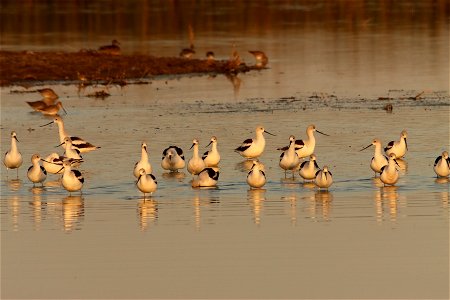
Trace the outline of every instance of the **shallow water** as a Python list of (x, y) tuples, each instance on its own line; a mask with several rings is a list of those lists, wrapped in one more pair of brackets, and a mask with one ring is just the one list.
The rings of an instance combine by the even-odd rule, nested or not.
[[(411, 21), (405, 17), (396, 26), (372, 16), (368, 22), (369, 30), (349, 30), (339, 17), (335, 27), (311, 20), (288, 18), (259, 35), (248, 26), (238, 44), (242, 51), (257, 44), (269, 54), (269, 69), (228, 78), (224, 76), (157, 77), (148, 84), (119, 87), (91, 87), (79, 91), (75, 85), (46, 84), (58, 93), (68, 112), (63, 116), (67, 131), (102, 147), (99, 151), (84, 154), (85, 161), (80, 168), (85, 178), (83, 193), (70, 195), (58, 185), (58, 176), (50, 175), (42, 188), (33, 186), (25, 177), (31, 155), (37, 152), (44, 156), (54, 151), (59, 141), (56, 126), (38, 127), (52, 120), (32, 112), (25, 102), (40, 99), (33, 86), (1, 88), (1, 151), (8, 151), (10, 130), (17, 132), (24, 161), (16, 181), (15, 170), (1, 169), (1, 240), (2, 298), (315, 298), (449, 298), (449, 180), (436, 180), (432, 167), (435, 159), (443, 150), (449, 150), (448, 26)], [(190, 159), (192, 138), (199, 138), (201, 152), (214, 134), (218, 137), (221, 157), (218, 189), (193, 189), (190, 185), (191, 176), (186, 171), (171, 177), (160, 168), (161, 151), (172, 143), (182, 147)], [(277, 147), (286, 145), (291, 134), (303, 139), (309, 123), (331, 136), (316, 135), (318, 164), (330, 166), (335, 182), (328, 192), (320, 192), (297, 177), (293, 180), (279, 168)], [(375, 179), (369, 166), (373, 148), (358, 152), (376, 137), (385, 143), (398, 139), (402, 129), (407, 129), (409, 150), (401, 165), (400, 179), (396, 187), (384, 187)], [(250, 138), (259, 123), (277, 136), (266, 136), (267, 145), (261, 160), (265, 165), (268, 181), (263, 190), (248, 190), (244, 160), (232, 150), (246, 138)], [(151, 199), (144, 201), (134, 183), (133, 166), (140, 156), (140, 143), (146, 141), (159, 188)], [(224, 30), (216, 37), (206, 28), (196, 32), (196, 41), (222, 47), (225, 58), (234, 32)], [(170, 29), (167, 34), (160, 33), (150, 47), (154, 52), (176, 53), (184, 45)], [(57, 37), (47, 44), (36, 41), (22, 44), (9, 35), (3, 41), (8, 49), (59, 47)], [(144, 51), (147, 44), (136, 36), (123, 34), (124, 46)], [(112, 95), (104, 100), (87, 97), (89, 93), (105, 89)], [(75, 33), (74, 47), (82, 47), (84, 41)], [(390, 102), (394, 112), (388, 114), (382, 107)], [(92, 48), (97, 41), (93, 36), (86, 43)], [(26, 40), (27, 32), (22, 28), (18, 35)], [(419, 100), (408, 99), (423, 91)], [(388, 101), (377, 97), (392, 97)]]

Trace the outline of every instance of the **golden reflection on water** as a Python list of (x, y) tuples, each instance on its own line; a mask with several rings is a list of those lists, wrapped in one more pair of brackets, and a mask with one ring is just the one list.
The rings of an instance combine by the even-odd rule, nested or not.
[(292, 194), (285, 197), (283, 198), (289, 202), (289, 210), (287, 213), (290, 219), (291, 224), (292, 226), (296, 226), (297, 224), (297, 195), (296, 193), (292, 193)]
[(13, 231), (18, 231), (19, 229), (20, 206), (19, 196), (15, 195), (11, 197), (9, 201), (9, 209), (11, 213), (12, 221)]
[(63, 230), (66, 232), (70, 232), (77, 229), (77, 226), (80, 225), (82, 220), (84, 216), (84, 199), (80, 194), (75, 196), (69, 196), (65, 197), (62, 201), (62, 212)]
[(138, 202), (138, 209), (139, 224), (141, 231), (146, 231), (148, 228), (150, 224), (156, 224), (158, 217), (158, 204), (156, 200), (150, 199), (145, 200), (143, 199)]
[(33, 187), (32, 186), (31, 191), (33, 195), (33, 200), (29, 203), (33, 210), (32, 211), (32, 216), (34, 229), (38, 231), (40, 230), (42, 221), (42, 211), (44, 210), (45, 206), (45, 201), (42, 200), (43, 196), (44, 188), (42, 187)]
[(399, 207), (406, 206), (406, 199), (400, 198), (399, 201), (398, 186), (384, 186), (381, 188), (376, 190), (375, 195), (375, 202), (376, 218), (377, 222), (381, 222), (385, 219), (386, 210), (389, 215), (389, 220), (396, 223), (397, 219), (398, 211)]
[(264, 189), (250, 189), (248, 190), (247, 191), (247, 198), (249, 202), (252, 211), (254, 224), (259, 226), (261, 223), (261, 214), (263, 210), (264, 204), (265, 199), (266, 201), (266, 190)]
[(7, 180), (8, 188), (12, 191), (17, 191), (21, 188), (22, 184), (22, 180), (18, 179), (10, 179), (12, 180)]
[(321, 215), (323, 220), (328, 221), (330, 220), (331, 207), (331, 203), (333, 200), (333, 194), (330, 192), (326, 190), (319, 190), (314, 194), (314, 198), (315, 208), (314, 212), (318, 212), (317, 211), (320, 206), (321, 210)]

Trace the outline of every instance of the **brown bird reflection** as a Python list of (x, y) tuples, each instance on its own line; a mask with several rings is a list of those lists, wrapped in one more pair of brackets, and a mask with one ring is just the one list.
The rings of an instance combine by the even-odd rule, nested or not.
[(248, 201), (253, 213), (253, 220), (255, 224), (259, 226), (261, 223), (261, 216), (266, 198), (266, 190), (264, 189), (249, 189), (247, 192), (247, 197)]
[(152, 199), (148, 200), (143, 199), (138, 202), (138, 206), (137, 210), (138, 212), (139, 224), (141, 231), (146, 231), (148, 228), (150, 224), (156, 224), (158, 217), (158, 202)]
[(384, 186), (377, 190), (375, 196), (375, 200), (376, 218), (377, 222), (383, 222), (386, 209), (388, 210), (389, 217), (391, 221), (395, 222), (397, 220), (398, 204), (399, 197), (398, 192), (398, 186)]

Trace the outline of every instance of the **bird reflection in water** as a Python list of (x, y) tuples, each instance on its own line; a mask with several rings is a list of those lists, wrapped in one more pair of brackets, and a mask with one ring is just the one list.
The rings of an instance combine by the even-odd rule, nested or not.
[(18, 179), (10, 179), (12, 180), (7, 180), (7, 184), (9, 189), (12, 191), (17, 191), (21, 188), (22, 184), (22, 180)]
[(180, 172), (176, 171), (178, 172), (168, 172), (162, 173), (162, 177), (166, 179), (172, 180), (176, 180), (180, 182), (182, 182), (186, 175), (184, 172)]
[(20, 206), (20, 204), (19, 197), (16, 195), (15, 195), (11, 197), (9, 201), (9, 211), (11, 212), (11, 216), (12, 222), (13, 231), (18, 231), (19, 229)]
[(80, 229), (79, 227), (84, 217), (84, 198), (80, 195), (74, 195), (72, 196), (68, 196), (63, 199), (62, 204), (62, 214), (63, 228), (65, 232), (69, 232)]
[(406, 173), (408, 166), (407, 162), (404, 159), (400, 158), (396, 158), (396, 161), (398, 165), (399, 169), (403, 175)]
[(227, 72), (226, 77), (231, 83), (233, 87), (234, 97), (236, 99), (238, 98), (242, 81), (238, 76), (238, 75), (230, 73), (228, 73)]
[(385, 210), (385, 206), (388, 206), (389, 215), (391, 221), (395, 222), (397, 220), (398, 204), (399, 197), (398, 192), (398, 186), (384, 186), (377, 190), (375, 196), (376, 218), (377, 222), (382, 222), (384, 219)]
[(33, 200), (29, 203), (32, 209), (32, 216), (34, 227), (35, 230), (39, 231), (41, 226), (42, 220), (42, 213), (46, 206), (46, 202), (42, 199), (43, 194), (45, 196), (43, 187), (33, 187), (32, 186), (31, 191), (33, 195)]
[(156, 224), (158, 217), (158, 202), (152, 199), (148, 199), (146, 200), (144, 199), (139, 201), (137, 212), (138, 210), (139, 223), (141, 231), (146, 231), (148, 228), (150, 224)]
[(322, 219), (329, 222), (330, 218), (331, 208), (331, 204), (333, 200), (333, 194), (330, 192), (326, 190), (317, 190), (315, 194), (314, 195), (314, 204), (315, 202), (314, 211), (315, 215), (314, 218), (316, 218), (318, 209), (319, 210), (321, 210)]
[(443, 192), (441, 192), (440, 195), (442, 206), (442, 208), (446, 210), (448, 213), (449, 203), (449, 192), (447, 191)]
[(297, 222), (297, 196), (294, 192), (290, 195), (285, 197), (282, 197), (282, 200), (287, 201), (288, 201), (290, 206), (289, 207), (288, 215), (289, 215), (291, 223), (292, 226), (296, 226)]
[(253, 214), (253, 219), (255, 224), (259, 226), (261, 223), (261, 214), (263, 210), (264, 202), (266, 199), (266, 190), (264, 189), (249, 189), (247, 192), (247, 198), (251, 207)]
[(196, 230), (200, 230), (202, 222), (202, 209), (211, 205), (220, 203), (220, 200), (218, 196), (213, 193), (217, 189), (215, 188), (211, 189), (205, 188), (207, 189), (202, 189), (196, 190), (192, 203), (194, 211), (194, 216), (195, 226)]

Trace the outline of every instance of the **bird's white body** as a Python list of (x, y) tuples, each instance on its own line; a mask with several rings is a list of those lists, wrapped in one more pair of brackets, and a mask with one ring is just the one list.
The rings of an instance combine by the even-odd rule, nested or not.
[(384, 148), (385, 152), (388, 156), (392, 153), (395, 154), (396, 159), (397, 158), (403, 158), (408, 150), (407, 145), (407, 140), (406, 142), (407, 136), (407, 131), (404, 129), (401, 133), (399, 141), (393, 141), (389, 142), (387, 146)]
[(210, 150), (204, 153), (202, 157), (203, 160), (207, 168), (208, 167), (214, 167), (218, 166), (221, 157), (218, 151), (217, 144), (217, 139), (214, 135), (211, 139), (210, 144), (212, 145)]
[(261, 170), (260, 163), (256, 161), (254, 161), (252, 167), (247, 176), (247, 184), (252, 188), (260, 188), (264, 186), (266, 182), (266, 178), (265, 174), (263, 170)]
[(316, 144), (316, 140), (314, 134), (315, 130), (316, 131), (322, 134), (327, 135), (321, 132), (316, 130), (315, 125), (309, 125), (306, 130), (307, 139), (306, 140), (296, 141), (297, 147), (299, 148), (295, 151), (299, 157), (300, 158), (304, 158), (309, 156), (314, 153)]
[(319, 169), (319, 167), (316, 162), (316, 156), (313, 154), (310, 155), (310, 160), (308, 161), (303, 162), (300, 166), (299, 173), (300, 176), (306, 180), (314, 180), (316, 176), (316, 174)]
[(450, 162), (449, 155), (447, 151), (443, 151), (441, 156), (437, 157), (434, 164), (434, 170), (438, 177), (446, 177), (450, 175)]
[(257, 127), (256, 130), (256, 135), (254, 139), (247, 139), (242, 143), (243, 144), (234, 150), (239, 153), (242, 156), (248, 159), (257, 158), (262, 154), (265, 148), (265, 143), (266, 145), (265, 139), (263, 134), (264, 132), (269, 133), (262, 127)]
[(168, 170), (172, 172), (175, 172), (185, 167), (185, 160), (182, 149), (178, 147), (174, 146), (170, 146), (163, 151), (163, 155), (161, 163), (161, 167), (166, 170)]
[(17, 169), (22, 165), (23, 161), (23, 159), (21, 153), (19, 152), (17, 144), (18, 140), (16, 136), (17, 136), (15, 131), (11, 132), (11, 147), (9, 151), (5, 153), (4, 157), (3, 162), (7, 169)]
[(193, 155), (191, 159), (188, 162), (187, 168), (188, 172), (192, 174), (192, 175), (196, 175), (200, 173), (204, 168), (205, 170), (206, 165), (202, 158), (199, 155), (199, 148), (198, 150), (199, 144), (199, 140), (195, 139), (194, 138), (193, 143), (191, 148), (193, 148)]
[(315, 179), (315, 184), (320, 188), (324, 188), (326, 189), (332, 185), (333, 181), (332, 175), (327, 166), (324, 166), (322, 170), (317, 171)]
[(68, 161), (64, 161), (63, 166), (64, 170), (61, 183), (62, 183), (63, 187), (69, 192), (73, 192), (81, 190), (82, 187), (84, 182), (84, 179), (80, 171), (71, 169), (71, 163)]
[(288, 170), (292, 170), (296, 169), (299, 165), (300, 163), (300, 159), (296, 152), (295, 147), (295, 137), (291, 135), (290, 138), (290, 143), (289, 148), (282, 153), (280, 157), (279, 166), (286, 171)]
[(193, 179), (192, 183), (192, 187), (213, 187), (217, 186), (217, 184), (219, 176), (219, 172), (217, 168), (214, 168), (209, 167), (205, 168), (199, 173), (197, 177)]
[(396, 167), (395, 154), (391, 153), (389, 156), (388, 164), (382, 168), (381, 172), (380, 179), (385, 185), (393, 185), (397, 182), (399, 177), (399, 173)]
[(149, 161), (149, 158), (147, 150), (147, 145), (144, 141), (141, 145), (141, 157), (140, 161), (136, 162), (135, 165), (133, 173), (136, 178), (137, 178), (141, 175), (139, 175), (140, 169), (144, 169), (147, 175), (152, 173), (152, 167)]
[(155, 176), (151, 174), (147, 174), (144, 169), (140, 169), (139, 172), (139, 176), (136, 184), (139, 190), (143, 193), (144, 193), (144, 198), (146, 193), (150, 193), (151, 194), (156, 191), (157, 187), (157, 182)]
[(73, 146), (72, 141), (69, 136), (64, 139), (64, 145), (65, 151), (64, 156), (70, 159), (70, 158), (73, 159), (82, 160), (82, 158), (78, 149)]
[(47, 173), (44, 167), (42, 167), (39, 163), (41, 159), (39, 155), (35, 154), (34, 154), (31, 159), (32, 165), (28, 170), (27, 172), (27, 176), (30, 181), (34, 183), (32, 184), (39, 183), (43, 183), (47, 177)]
[(375, 172), (375, 177), (377, 173), (381, 173), (381, 171), (382, 167), (388, 164), (388, 160), (384, 155), (382, 149), (382, 144), (380, 140), (378, 139), (374, 139), (371, 144), (367, 146), (360, 150), (361, 151), (362, 151), (368, 148), (373, 145), (375, 147), (374, 152), (374, 156), (372, 157), (370, 165), (371, 169)]

